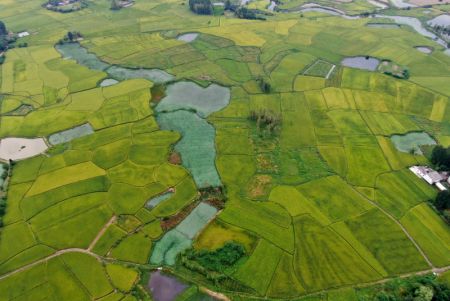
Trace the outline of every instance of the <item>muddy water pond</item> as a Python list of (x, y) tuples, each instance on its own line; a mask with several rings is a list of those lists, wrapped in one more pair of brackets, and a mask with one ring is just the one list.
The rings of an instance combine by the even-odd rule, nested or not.
[(376, 70), (380, 62), (378, 59), (372, 57), (362, 56), (358, 56), (356, 57), (352, 57), (344, 58), (341, 62), (342, 65), (348, 67), (366, 70), (372, 71)]
[(196, 33), (185, 33), (187, 34), (183, 34), (177, 37), (177, 40), (189, 43), (190, 42), (194, 41), (198, 36), (200, 34)]
[(423, 53), (427, 54), (431, 54), (433, 52), (433, 48), (432, 47), (422, 46), (416, 46), (415, 49)]
[(0, 159), (5, 160), (20, 160), (30, 158), (45, 152), (48, 148), (47, 144), (43, 138), (18, 138), (13, 137), (9, 138), (5, 138), (0, 140)]
[(148, 288), (151, 292), (154, 301), (172, 301), (176, 299), (176, 297), (186, 290), (188, 287), (188, 285), (183, 283), (174, 277), (169, 275), (165, 274), (158, 270), (158, 271), (151, 272), (150, 278), (148, 284)]
[(404, 135), (392, 135), (391, 140), (397, 150), (403, 152), (408, 153), (412, 153), (421, 155), (423, 154), (420, 147), (426, 145), (435, 145), (436, 141), (426, 132), (411, 132)]

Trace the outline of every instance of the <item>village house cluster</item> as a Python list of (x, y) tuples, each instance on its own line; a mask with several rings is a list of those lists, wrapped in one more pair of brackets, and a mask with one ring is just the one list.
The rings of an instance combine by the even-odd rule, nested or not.
[(421, 178), (431, 185), (434, 185), (441, 191), (447, 190), (447, 188), (450, 183), (450, 181), (449, 172), (439, 172), (427, 166), (413, 166), (408, 169), (413, 173), (420, 178)]

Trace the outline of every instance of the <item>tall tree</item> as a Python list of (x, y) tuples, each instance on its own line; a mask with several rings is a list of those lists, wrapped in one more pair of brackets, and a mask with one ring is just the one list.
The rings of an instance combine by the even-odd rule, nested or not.
[(5, 35), (9, 34), (8, 33), (8, 32), (4, 23), (4, 21), (3, 23), (0, 19), (0, 36)]

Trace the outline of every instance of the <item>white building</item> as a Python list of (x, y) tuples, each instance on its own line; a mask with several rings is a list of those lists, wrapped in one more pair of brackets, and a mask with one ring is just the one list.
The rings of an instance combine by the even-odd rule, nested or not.
[(21, 32), (17, 34), (18, 38), (22, 38), (30, 35), (29, 32), (25, 31), (23, 32)]
[(442, 190), (447, 190), (445, 186), (440, 182), (442, 182), (447, 180), (450, 184), (450, 179), (448, 178), (447, 173), (440, 173), (426, 166), (413, 166), (408, 169), (420, 178), (424, 179), (428, 184), (432, 185), (436, 185), (439, 190), (444, 191)]

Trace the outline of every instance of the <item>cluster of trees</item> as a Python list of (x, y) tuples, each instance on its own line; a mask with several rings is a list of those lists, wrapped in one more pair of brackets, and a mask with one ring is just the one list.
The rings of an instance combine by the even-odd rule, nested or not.
[(250, 113), (249, 120), (255, 122), (256, 124), (257, 129), (262, 133), (272, 134), (276, 132), (281, 124), (281, 116), (269, 110), (252, 110)]
[(0, 53), (8, 48), (8, 32), (4, 23), (0, 19)]
[(431, 156), (431, 161), (438, 170), (449, 170), (450, 168), (450, 148), (446, 148), (440, 145), (436, 145), (433, 149)]
[[(78, 11), (86, 7), (87, 7), (87, 3), (83, 0), (70, 0), (67, 6), (63, 1), (63, 0), (49, 0), (49, 1), (41, 5), (49, 10), (63, 13), (67, 13), (75, 11)], [(64, 5), (59, 5), (62, 1)]]
[(211, 0), (189, 0), (189, 4), (190, 10), (197, 14), (206, 15), (212, 15), (213, 13), (213, 6)]
[(246, 254), (245, 248), (240, 244), (233, 242), (229, 242), (222, 247), (213, 251), (203, 250), (198, 251), (192, 248), (187, 250), (178, 256), (178, 263), (192, 271), (199, 273), (206, 277), (207, 279), (213, 281), (217, 285), (218, 285), (229, 277), (224, 273), (226, 269), (231, 267)]
[(433, 204), (435, 207), (441, 214), (448, 223), (450, 223), (450, 192), (446, 190), (447, 191), (440, 191), (433, 202)]
[(379, 291), (375, 293), (374, 297), (363, 298), (363, 300), (388, 301), (398, 301), (402, 300), (421, 301), (445, 301), (450, 300), (450, 287), (444, 283), (440, 282), (435, 276), (431, 275), (425, 276), (418, 276), (410, 278), (398, 279), (391, 281), (379, 287), (376, 287)]
[(450, 26), (447, 26), (435, 25), (433, 28), (436, 32), (444, 35), (450, 35)]
[(61, 45), (65, 43), (71, 43), (75, 42), (79, 39), (83, 37), (81, 33), (76, 31), (69, 31), (63, 38), (58, 41), (59, 44)]
[(3, 170), (2, 174), (0, 176), (1, 180), (0, 183), (4, 183), (0, 186), (0, 227), (4, 226), (3, 225), (3, 217), (6, 212), (6, 185), (6, 181), (9, 175), (10, 169), (9, 165), (5, 164), (2, 166), (6, 167)]
[(270, 84), (266, 79), (262, 78), (258, 78), (257, 81), (259, 85), (262, 92), (267, 94), (270, 93), (271, 89), (271, 85)]
[(234, 10), (235, 14), (238, 18), (244, 19), (257, 20), (266, 20), (266, 18), (262, 16), (261, 17), (262, 12), (258, 10), (254, 9), (250, 9), (244, 6), (239, 6)]

